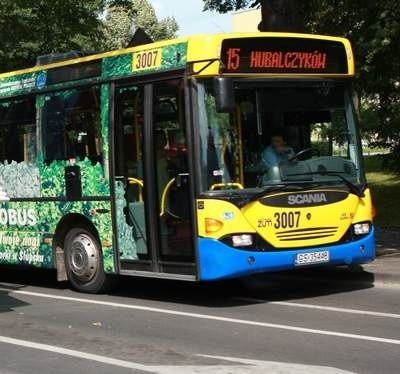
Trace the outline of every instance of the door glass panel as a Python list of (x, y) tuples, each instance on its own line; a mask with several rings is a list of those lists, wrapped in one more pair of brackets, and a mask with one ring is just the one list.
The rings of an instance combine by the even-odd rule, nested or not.
[(157, 194), (160, 234), (160, 257), (165, 260), (188, 261), (193, 260), (193, 247), (192, 243), (193, 235), (191, 220), (189, 186), (188, 151), (185, 118), (184, 95), (183, 79), (175, 79), (154, 84), (154, 91), (153, 116), (154, 120), (153, 129), (155, 167)]
[(144, 95), (142, 87), (130, 86), (116, 88), (115, 105), (115, 182), (116, 213), (118, 240), (121, 260), (135, 260), (148, 258), (148, 252), (146, 232), (144, 199), (143, 150), (143, 127), (144, 123), (143, 108)]

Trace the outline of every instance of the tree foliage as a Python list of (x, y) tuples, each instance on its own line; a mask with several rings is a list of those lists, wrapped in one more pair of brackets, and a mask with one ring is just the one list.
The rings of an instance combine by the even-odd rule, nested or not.
[(176, 21), (173, 17), (169, 17), (159, 20), (157, 18), (155, 11), (153, 7), (148, 0), (132, 0), (132, 7), (136, 13), (133, 18), (134, 26), (142, 28), (147, 34), (155, 40), (167, 39), (175, 37), (179, 27)]
[(33, 65), (38, 55), (56, 52), (62, 52), (75, 49), (80, 49), (84, 46), (88, 49), (94, 49), (101, 37), (101, 30), (98, 16), (105, 4), (100, 0), (89, 0), (85, 1), (75, 0), (38, 0), (34, 1), (26, 0), (2, 0), (0, 10), (0, 69), (4, 71)]
[(118, 49), (126, 46), (129, 42), (133, 34), (133, 29), (132, 14), (127, 7), (121, 6), (112, 6), (107, 9), (104, 21), (104, 39), (102, 44), (102, 48), (108, 50)]
[(148, 0), (34, 0), (2, 0), (0, 10), (0, 71), (8, 71), (33, 66), (37, 56), (50, 53), (64, 52), (74, 50), (98, 51), (98, 50), (124, 47), (129, 41), (136, 27), (141, 27), (155, 40), (174, 37), (178, 27), (174, 18), (157, 19), (154, 9)]
[(178, 24), (174, 18), (169, 17), (159, 20), (156, 15), (154, 8), (148, 0), (127, 0), (122, 3), (117, 4), (113, 4), (107, 8), (104, 26), (105, 37), (104, 44), (105, 49), (109, 49), (120, 48), (127, 45), (133, 35), (136, 28), (142, 28), (154, 41), (165, 39), (169, 39), (175, 37), (178, 30)]
[(400, 8), (397, 2), (392, 0), (382, 0), (378, 2), (367, 2), (360, 0), (342, 0), (333, 2), (320, 0), (314, 2), (314, 11), (308, 15), (308, 26), (310, 31), (325, 34), (334, 34), (348, 37), (353, 45), (356, 59), (357, 77), (355, 88), (361, 98), (360, 117), (364, 132), (371, 139), (372, 145), (383, 146), (389, 146), (396, 158), (400, 159), (400, 65), (398, 47), (400, 39)]

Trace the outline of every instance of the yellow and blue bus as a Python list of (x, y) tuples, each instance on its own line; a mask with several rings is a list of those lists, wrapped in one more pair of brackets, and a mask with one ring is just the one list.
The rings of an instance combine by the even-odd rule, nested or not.
[(55, 268), (59, 280), (69, 280), (75, 289), (86, 292), (99, 292), (106, 286), (109, 275), (117, 274), (198, 281), (210, 281), (309, 266), (328, 266), (360, 264), (372, 261), (375, 255), (372, 202), (364, 175), (360, 138), (351, 92), (354, 63), (351, 46), (346, 39), (314, 35), (278, 33), (202, 35), (160, 42), (94, 55), (78, 52), (38, 57), (35, 68), (0, 74), (0, 264)]

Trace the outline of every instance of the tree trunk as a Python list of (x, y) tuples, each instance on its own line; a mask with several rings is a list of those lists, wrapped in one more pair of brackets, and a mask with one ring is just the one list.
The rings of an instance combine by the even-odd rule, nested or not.
[(305, 32), (304, 16), (301, 0), (262, 0), (261, 3), (262, 20), (258, 27), (260, 31), (283, 32)]

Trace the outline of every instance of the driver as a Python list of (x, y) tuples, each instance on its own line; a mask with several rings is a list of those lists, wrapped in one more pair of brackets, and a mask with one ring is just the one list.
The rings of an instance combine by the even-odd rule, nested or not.
[(276, 129), (272, 131), (271, 138), (271, 144), (265, 148), (261, 154), (261, 161), (263, 165), (267, 170), (275, 166), (278, 166), (280, 162), (286, 162), (295, 155), (293, 148), (287, 145), (286, 138), (285, 134), (283, 129)]

